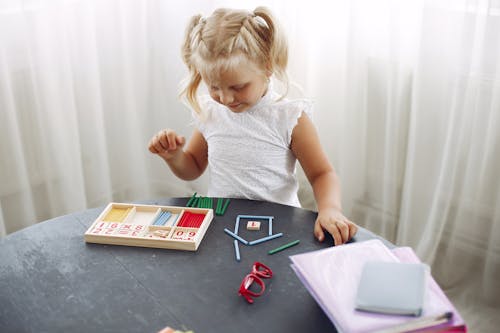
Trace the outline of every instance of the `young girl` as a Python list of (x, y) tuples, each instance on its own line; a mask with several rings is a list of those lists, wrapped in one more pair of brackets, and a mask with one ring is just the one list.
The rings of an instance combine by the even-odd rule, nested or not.
[[(269, 201), (300, 207), (297, 195), (298, 187), (295, 164), (298, 159), (313, 189), (318, 209), (318, 216), (314, 226), (314, 236), (323, 242), (325, 230), (333, 236), (336, 245), (345, 243), (357, 232), (357, 226), (342, 214), (339, 181), (335, 172), (322, 149), (316, 130), (311, 120), (311, 103), (304, 100), (288, 100), (273, 91), (270, 79), (274, 74), (288, 88), (286, 72), (288, 56), (286, 41), (277, 23), (267, 8), (259, 7), (252, 12), (238, 10), (218, 9), (209, 17), (194, 16), (188, 25), (183, 50), (183, 59), (190, 72), (189, 82), (182, 93), (193, 108), (196, 127), (185, 150), (185, 138), (170, 129), (161, 130), (149, 143), (149, 150), (163, 158), (175, 175), (184, 180), (197, 179), (209, 165), (210, 175), (208, 197), (221, 197), (244, 198)], [(197, 89), (202, 81), (207, 86), (210, 95), (198, 100)]]

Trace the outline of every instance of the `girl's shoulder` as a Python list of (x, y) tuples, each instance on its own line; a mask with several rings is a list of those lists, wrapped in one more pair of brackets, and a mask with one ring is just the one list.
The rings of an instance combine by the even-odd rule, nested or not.
[(291, 137), (294, 129), (298, 123), (299, 118), (305, 113), (311, 120), (313, 115), (313, 101), (303, 98), (292, 99), (284, 98), (276, 100), (272, 105), (273, 110), (269, 118), (269, 124), (280, 133), (283, 141), (288, 147), (291, 142)]
[(312, 100), (304, 98), (300, 98), (292, 99), (284, 98), (280, 99), (278, 94), (276, 100), (275, 98), (274, 107), (281, 112), (284, 112), (290, 116), (294, 118), (298, 115), (299, 116), (303, 113), (307, 114), (311, 118), (313, 114), (313, 108), (314, 104)]

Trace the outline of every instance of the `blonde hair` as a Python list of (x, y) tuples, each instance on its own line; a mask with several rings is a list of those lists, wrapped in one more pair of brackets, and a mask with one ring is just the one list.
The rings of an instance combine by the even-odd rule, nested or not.
[(289, 84), (286, 69), (288, 61), (288, 51), (286, 37), (268, 8), (264, 7), (257, 7), (253, 12), (223, 8), (215, 10), (211, 16), (204, 18), (200, 15), (193, 16), (190, 20), (185, 33), (185, 38), (182, 50), (182, 57), (189, 70), (189, 76), (181, 93), (196, 112), (200, 113), (200, 106), (197, 99), (197, 91), (203, 76), (212, 76), (224, 71), (237, 68), (244, 61), (250, 61), (262, 70), (262, 74), (270, 77), (273, 73), (284, 84), (285, 90), (283, 97), (287, 94)]

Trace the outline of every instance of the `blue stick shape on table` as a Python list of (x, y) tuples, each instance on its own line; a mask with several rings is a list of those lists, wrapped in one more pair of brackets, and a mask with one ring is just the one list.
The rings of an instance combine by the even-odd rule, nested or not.
[(225, 228), (224, 227), (224, 232), (225, 232), (229, 235), (246, 245), (250, 244), (245, 240), (239, 236), (230, 231), (229, 229)]
[(254, 245), (267, 241), (283, 236), (283, 233), (278, 233), (276, 234), (262, 238), (249, 242), (248, 245)]
[(238, 215), (239, 218), (245, 218), (262, 219), (271, 219), (274, 217), (272, 216), (262, 216), (246, 215)]
[(236, 260), (239, 261), (241, 260), (239, 248), (238, 240), (234, 240), (234, 244), (235, 250)]
[(236, 220), (234, 231), (235, 234), (237, 235), (239, 231), (240, 216), (238, 216)]

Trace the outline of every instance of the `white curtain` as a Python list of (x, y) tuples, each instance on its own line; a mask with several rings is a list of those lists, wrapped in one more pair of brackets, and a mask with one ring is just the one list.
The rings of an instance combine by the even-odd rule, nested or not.
[[(255, 1), (65, 0), (2, 0), (0, 10), (0, 236), (52, 217), (101, 205), (111, 201), (128, 201), (171, 196), (186, 196), (206, 190), (206, 177), (187, 183), (174, 178), (162, 161), (146, 151), (148, 139), (160, 128), (171, 127), (188, 136), (191, 130), (189, 112), (177, 98), (179, 83), (186, 73), (179, 54), (185, 23), (195, 13), (209, 14), (219, 6), (253, 9), (256, 5), (268, 5), (280, 20), (290, 39), (290, 76), (301, 86), (303, 94), (315, 101), (315, 119), (324, 147), (342, 180), (344, 210), (354, 221), (399, 245), (411, 245), (424, 261), (432, 265), (433, 275), (457, 305), (473, 331), (488, 332), (499, 326), (500, 288), (500, 224), (500, 127), (500, 1), (488, 0), (402, 0), (270, 1)], [(302, 177), (301, 200), (306, 208), (314, 208), (309, 187)]]

